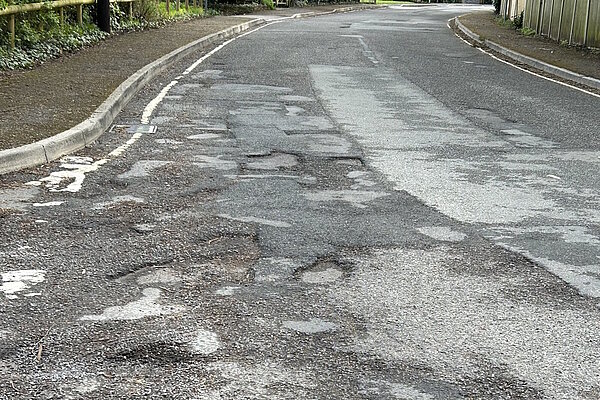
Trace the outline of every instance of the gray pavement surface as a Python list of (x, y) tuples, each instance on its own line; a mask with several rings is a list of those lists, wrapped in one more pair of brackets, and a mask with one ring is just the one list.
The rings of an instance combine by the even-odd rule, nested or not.
[(446, 20), (465, 11), (466, 7), (438, 6), (367, 11), (271, 24), (234, 41), (194, 66), (201, 53), (186, 59), (155, 80), (133, 100), (97, 144), (57, 163), (0, 177), (0, 230), (0, 398), (363, 399), (597, 399), (600, 395), (598, 276), (600, 237), (598, 206), (599, 143), (595, 113), (599, 99), (511, 68), (464, 44), (446, 26)]

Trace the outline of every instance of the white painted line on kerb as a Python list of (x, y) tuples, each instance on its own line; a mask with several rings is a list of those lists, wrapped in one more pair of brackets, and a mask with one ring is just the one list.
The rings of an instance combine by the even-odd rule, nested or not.
[(501, 59), (492, 54), (484, 49), (478, 48), (481, 52), (488, 55), (496, 60), (511, 66), (522, 71), (549, 81), (555, 83), (562, 85), (581, 92), (595, 97), (600, 98), (600, 95), (578, 87), (564, 82), (559, 81), (555, 79), (544, 76), (518, 66), (507, 61)]
[[(581, 92), (595, 97), (600, 98), (600, 95), (581, 88), (564, 82), (559, 81), (555, 79), (542, 75), (521, 67), (510, 62), (505, 60), (503, 60), (489, 52), (481, 48), (476, 48), (480, 51), (496, 60), (532, 75), (546, 80), (555, 83), (571, 88)], [(455, 36), (465, 43), (471, 47), (475, 47), (471, 43), (464, 39), (454, 31)], [(447, 27), (452, 30), (448, 21)], [(452, 17), (449, 21), (453, 19)]]

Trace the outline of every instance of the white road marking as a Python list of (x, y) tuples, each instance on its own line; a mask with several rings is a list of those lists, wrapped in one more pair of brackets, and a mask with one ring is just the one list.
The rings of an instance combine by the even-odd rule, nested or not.
[(557, 84), (568, 87), (581, 92), (595, 97), (600, 98), (600, 95), (567, 83), (559, 81), (558, 80), (541, 75), (506, 61), (499, 58), (489, 52), (484, 50), (485, 49), (478, 48), (478, 50), (503, 63), (530, 74)]
[(225, 286), (215, 291), (215, 294), (222, 296), (230, 296), (234, 295), (235, 291), (243, 289), (241, 287), (237, 286)]
[[(499, 58), (494, 55), (488, 51), (481, 48), (477, 48), (478, 50), (494, 59), (512, 67), (527, 73), (554, 83), (562, 85), (581, 92), (595, 97), (600, 98), (600, 95), (581, 88), (564, 82), (559, 81), (555, 79), (542, 75), (521, 67), (510, 62)], [(471, 47), (475, 47), (471, 43), (464, 39), (454, 31), (455, 36), (465, 43)], [(452, 30), (448, 21), (447, 27)], [(449, 21), (453, 19), (452, 17)]]
[[(102, 159), (90, 164), (61, 164), (60, 167), (64, 169), (53, 172), (48, 176), (36, 181), (32, 181), (25, 183), (25, 185), (36, 186), (41, 186), (43, 183), (48, 188), (50, 192), (78, 192), (81, 188), (85, 178), (85, 174), (96, 170), (110, 160), (107, 159)], [(64, 181), (72, 181), (70, 184), (63, 188), (59, 188)]]
[(180, 80), (173, 80), (161, 90), (161, 92), (152, 100), (148, 103), (143, 112), (141, 119), (141, 124), (148, 124), (150, 120), (152, 114), (156, 108), (162, 101), (172, 87), (176, 85)]
[(160, 289), (154, 288), (148, 288), (143, 291), (143, 297), (139, 300), (128, 303), (122, 306), (114, 306), (106, 308), (101, 315), (86, 315), (80, 318), (80, 320), (100, 321), (123, 320), (133, 320), (176, 313), (183, 311), (183, 307), (177, 306), (167, 306), (157, 303), (162, 293)]
[(65, 201), (50, 201), (52, 202), (40, 203), (32, 203), (33, 207), (48, 207), (57, 206), (65, 203), (63, 202)]
[[(42, 270), (18, 270), (1, 273), (2, 283), (0, 286), (0, 292), (4, 293), (8, 299), (14, 299), (18, 298), (17, 293), (24, 291), (44, 281), (45, 277), (46, 271)], [(37, 292), (35, 295), (39, 295)]]
[(187, 139), (194, 140), (199, 140), (214, 139), (222, 137), (220, 136), (222, 135), (211, 133), (206, 133), (204, 134), (198, 134), (187, 136)]

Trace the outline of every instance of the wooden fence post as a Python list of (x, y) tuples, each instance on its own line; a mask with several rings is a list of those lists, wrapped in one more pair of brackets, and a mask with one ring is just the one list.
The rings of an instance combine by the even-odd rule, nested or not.
[(531, 30), (532, 26), (532, 22), (533, 8), (533, 2), (526, 2), (526, 8), (529, 8), (529, 12), (528, 15), (529, 19), (528, 26)]
[(82, 28), (83, 26), (83, 5), (81, 4), (80, 3), (77, 7), (77, 19), (78, 23)]
[(569, 45), (571, 45), (573, 36), (574, 28), (576, 13), (577, 5), (578, 1), (576, 0), (574, 2), (572, 17), (570, 30), (569, 41)]
[(566, 0), (561, 0), (561, 5), (559, 19), (559, 24), (557, 37), (557, 41), (560, 42), (561, 40), (562, 22), (564, 10), (564, 1)]
[(536, 29), (538, 33), (543, 35), (543, 27), (544, 9), (545, 5), (544, 4), (544, 0), (540, 0), (540, 5), (538, 21), (537, 29)]
[(551, 38), (552, 26), (553, 17), (554, 7), (555, 0), (551, 0), (550, 15), (549, 19), (548, 32), (548, 37)]
[(131, 2), (133, 1), (129, 2), (129, 19), (132, 20), (133, 18), (133, 2)]
[(167, 16), (169, 16), (170, 12), (170, 0), (166, 0), (166, 8)]
[(15, 47), (15, 15), (13, 14), (11, 14), (9, 18), (9, 23), (10, 41), (11, 49), (14, 49)]
[(62, 7), (61, 6), (59, 10), (60, 20), (60, 24), (63, 25), (64, 25), (64, 8)]
[(176, 11), (179, 11), (180, 9), (180, 0), (176, 0)]
[(586, 46), (587, 46), (588, 37), (589, 25), (590, 16), (591, 0), (588, 0), (587, 3), (586, 18), (584, 34), (584, 38), (583, 45)]
[(185, 9), (188, 10), (189, 10), (189, 0), (185, 0)]

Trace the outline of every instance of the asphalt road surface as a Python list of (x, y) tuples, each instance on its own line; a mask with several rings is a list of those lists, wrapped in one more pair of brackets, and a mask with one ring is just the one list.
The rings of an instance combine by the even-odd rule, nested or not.
[(274, 22), (225, 45), (207, 57), (197, 53), (152, 82), (119, 116), (115, 127), (90, 148), (48, 166), (3, 177), (0, 193), (0, 399), (91, 399), (596, 399), (600, 398), (600, 228), (598, 98), (514, 69), (463, 43), (446, 25), (447, 19), (473, 8), (433, 5), (419, 8), (394, 8)]

